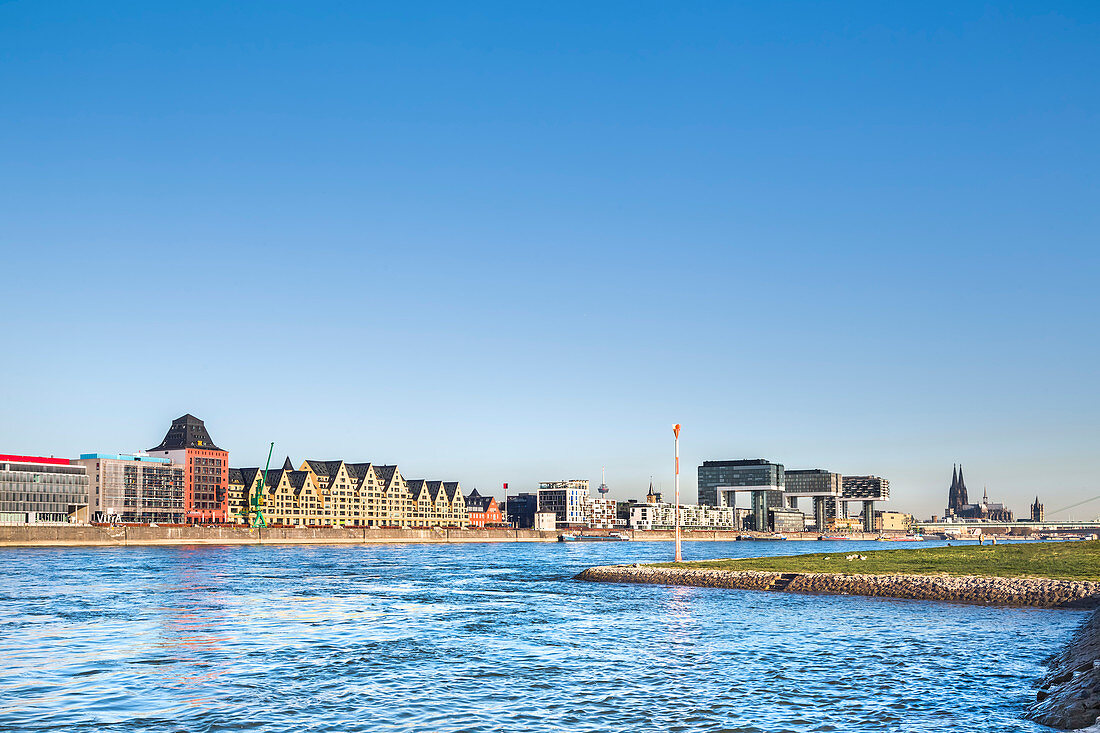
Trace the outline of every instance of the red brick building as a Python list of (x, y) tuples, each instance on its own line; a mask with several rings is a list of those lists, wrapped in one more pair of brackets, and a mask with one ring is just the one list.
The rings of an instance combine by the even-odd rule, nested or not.
[(148, 451), (150, 455), (170, 458), (173, 462), (184, 465), (184, 515), (186, 523), (228, 522), (228, 452), (217, 447), (213, 442), (202, 420), (188, 414), (173, 421), (171, 427), (160, 445)]
[(470, 528), (483, 528), (489, 526), (500, 526), (505, 523), (500, 509), (494, 497), (480, 495), (475, 488), (465, 499), (467, 513)]

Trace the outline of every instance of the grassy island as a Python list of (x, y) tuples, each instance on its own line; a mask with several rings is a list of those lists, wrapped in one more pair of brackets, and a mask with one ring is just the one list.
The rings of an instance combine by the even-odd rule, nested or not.
[(913, 548), (857, 552), (867, 560), (845, 560), (849, 554), (858, 554), (854, 550), (787, 556), (688, 562), (677, 565), (670, 563), (656, 564), (648, 567), (713, 569), (735, 571), (759, 571), (785, 573), (832, 573), (878, 575), (924, 575), (981, 576), (1007, 578), (1043, 578), (1078, 581), (1100, 581), (1100, 541), (1077, 541), (977, 546), (972, 544), (948, 547)]

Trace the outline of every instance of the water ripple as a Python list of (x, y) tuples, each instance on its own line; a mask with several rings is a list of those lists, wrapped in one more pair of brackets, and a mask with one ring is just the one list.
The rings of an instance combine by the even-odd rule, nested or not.
[[(591, 545), (469, 545), (0, 549), (0, 729), (27, 731), (464, 731), (709, 731), (735, 733), (911, 731), (968, 729), (1044, 730), (1018, 718), (1044, 657), (1081, 621), (1080, 612), (994, 609), (886, 599), (819, 597), (715, 589), (583, 584), (569, 579), (587, 565), (662, 559), (670, 553), (667, 543), (620, 543)], [(828, 550), (826, 543), (691, 543), (684, 553), (699, 558)]]

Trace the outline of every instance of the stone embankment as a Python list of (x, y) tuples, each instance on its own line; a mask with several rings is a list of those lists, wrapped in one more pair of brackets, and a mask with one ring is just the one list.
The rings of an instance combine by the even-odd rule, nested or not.
[(986, 605), (1023, 606), (1047, 608), (1090, 608), (1100, 606), (1100, 583), (1096, 582), (1025, 578), (1004, 578), (973, 576), (920, 575), (871, 575), (832, 573), (785, 573), (754, 571), (734, 571), (705, 568), (669, 568), (633, 565), (592, 567), (576, 576), (577, 580), (620, 583), (639, 583), (781, 591), (833, 595), (854, 595), (940, 601)]
[(1086, 621), (1062, 651), (1048, 659), (1046, 663), (1050, 671), (1042, 681), (1034, 704), (1027, 710), (1027, 717), (1041, 724), (1061, 730), (1073, 730), (1090, 727), (1100, 721), (1100, 610)]

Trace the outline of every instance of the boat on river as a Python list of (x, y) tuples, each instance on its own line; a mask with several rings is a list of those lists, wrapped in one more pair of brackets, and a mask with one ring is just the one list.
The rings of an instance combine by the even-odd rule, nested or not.
[(843, 535), (822, 535), (818, 539), (824, 541), (853, 540), (851, 536)]
[(618, 541), (628, 541), (630, 538), (620, 533), (610, 533), (606, 535), (589, 535), (583, 534), (563, 533), (558, 536), (558, 542), (595, 542)]

